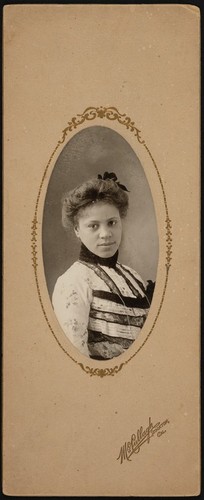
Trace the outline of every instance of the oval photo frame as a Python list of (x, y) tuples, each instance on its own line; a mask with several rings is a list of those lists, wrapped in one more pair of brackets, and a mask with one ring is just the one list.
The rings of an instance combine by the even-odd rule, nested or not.
[[(115, 375), (139, 352), (148, 339), (154, 328), (162, 307), (167, 285), (172, 253), (172, 239), (171, 222), (169, 217), (167, 203), (162, 180), (155, 162), (144, 140), (141, 139), (141, 134), (130, 117), (120, 113), (115, 107), (89, 107), (80, 115), (74, 117), (63, 131), (62, 139), (58, 141), (45, 169), (38, 193), (32, 225), (32, 259), (38, 295), (44, 316), (49, 327), (58, 344), (68, 356), (88, 374), (92, 376), (97, 375), (102, 378), (107, 375)], [(143, 238), (138, 238), (138, 248), (139, 261), (133, 252), (128, 253), (133, 246), (130, 241), (129, 250), (124, 244), (120, 250), (120, 261), (135, 269), (147, 280), (156, 278), (158, 263), (158, 234), (153, 235), (153, 230), (157, 229), (157, 219), (155, 215), (155, 205), (145, 171), (135, 151), (124, 136), (114, 127), (108, 127), (108, 123), (104, 125), (90, 125), (89, 121), (103, 118), (124, 127), (131, 133), (150, 158), (162, 197), (165, 219), (166, 243), (165, 254), (165, 263), (161, 266), (165, 269), (162, 292), (156, 305), (156, 314), (149, 319), (149, 314), (142, 330), (146, 332), (139, 335), (140, 344), (135, 351), (136, 338), (131, 347), (125, 353), (118, 355), (117, 360), (122, 357), (120, 365), (103, 367), (105, 362), (109, 365), (114, 359), (102, 361), (102, 367), (95, 366), (97, 361), (87, 358), (94, 366), (88, 366), (78, 360), (73, 348), (67, 349), (63, 338), (71, 345), (71, 341), (66, 337), (59, 324), (51, 305), (51, 298), (54, 285), (58, 276), (62, 274), (76, 259), (77, 245), (71, 236), (70, 246), (66, 245), (67, 237), (60, 224), (61, 216), (61, 198), (64, 191), (71, 189), (97, 174), (103, 174), (104, 170), (115, 171), (114, 161), (118, 168), (116, 173), (120, 182), (126, 184), (130, 190), (132, 218), (129, 229), (129, 241), (132, 233), (131, 227), (135, 226), (134, 209), (138, 213), (139, 207), (143, 206), (143, 215), (137, 217), (135, 230), (138, 235), (145, 230), (145, 214), (150, 221), (147, 235), (143, 234)], [(148, 263), (148, 255), (145, 251), (144, 240), (147, 244), (147, 236), (152, 243), (151, 262)], [(82, 144), (84, 171), (80, 167), (80, 156), (79, 148)], [(48, 179), (48, 172), (58, 150), (58, 157)], [(38, 228), (42, 223), (42, 242), (39, 241), (39, 233)], [(128, 165), (127, 169), (122, 168), (124, 158), (128, 158)], [(115, 154), (118, 149), (120, 154), (125, 151), (120, 164), (120, 157)], [(107, 168), (107, 161), (111, 162), (110, 168)], [(131, 151), (136, 160), (131, 159)], [(66, 178), (66, 188), (62, 187)], [(64, 145), (67, 135), (69, 140)], [(89, 148), (85, 147), (88, 139)], [(52, 322), (47, 318), (53, 316)], [(74, 132), (71, 139), (68, 135)], [(97, 143), (94, 137), (100, 138)], [(138, 195), (135, 199), (135, 188)], [(134, 168), (137, 167), (137, 177)], [(143, 194), (144, 200), (139, 199)], [(84, 151), (88, 152), (84, 158)], [(78, 126), (80, 131), (75, 132)], [(78, 351), (79, 356), (84, 356)], [(134, 166), (132, 171), (130, 165)], [(67, 173), (69, 178), (67, 183)]]

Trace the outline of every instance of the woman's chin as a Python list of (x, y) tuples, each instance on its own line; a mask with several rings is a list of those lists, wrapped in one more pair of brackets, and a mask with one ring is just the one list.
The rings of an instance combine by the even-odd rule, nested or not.
[(97, 254), (98, 256), (106, 258), (111, 257), (115, 254), (117, 250), (117, 246), (115, 245), (106, 245), (102, 246), (102, 245), (97, 248)]

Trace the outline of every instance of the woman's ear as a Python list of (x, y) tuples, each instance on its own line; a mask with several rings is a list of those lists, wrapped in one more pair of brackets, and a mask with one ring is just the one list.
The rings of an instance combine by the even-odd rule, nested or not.
[(74, 231), (77, 237), (79, 238), (79, 231), (77, 226), (75, 226), (74, 229)]

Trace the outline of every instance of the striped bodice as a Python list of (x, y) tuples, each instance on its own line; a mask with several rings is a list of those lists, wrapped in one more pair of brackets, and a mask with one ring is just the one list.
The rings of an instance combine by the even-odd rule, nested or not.
[(118, 263), (114, 268), (83, 262), (94, 273), (98, 279), (93, 281), (92, 298), (90, 306), (88, 329), (88, 348), (93, 358), (106, 359), (120, 354), (131, 345), (138, 336), (143, 325), (146, 319), (149, 307), (149, 303), (145, 293), (145, 287), (141, 279), (137, 273), (129, 268)]
[(146, 287), (138, 273), (132, 269), (119, 263), (116, 258), (115, 262), (108, 260), (104, 264), (104, 259), (99, 262), (93, 262), (92, 255), (89, 260), (85, 260), (81, 255), (80, 260), (76, 261), (56, 282), (52, 298), (53, 307), (59, 323), (65, 334), (75, 347), (84, 355), (96, 359), (109, 359), (118, 356), (131, 346), (140, 333), (148, 314), (150, 304)]

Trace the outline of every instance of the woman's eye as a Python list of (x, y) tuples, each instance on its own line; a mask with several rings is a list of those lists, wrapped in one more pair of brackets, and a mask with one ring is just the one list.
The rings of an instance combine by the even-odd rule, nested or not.
[(89, 227), (92, 229), (97, 229), (98, 228), (98, 224), (91, 224)]
[(114, 221), (109, 221), (109, 225), (112, 226), (116, 225), (117, 221), (113, 220)]

